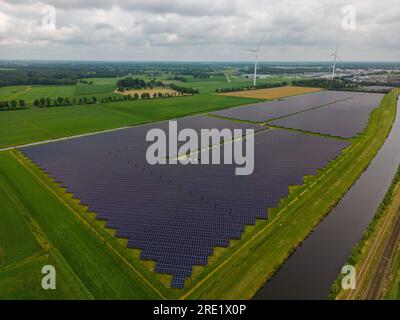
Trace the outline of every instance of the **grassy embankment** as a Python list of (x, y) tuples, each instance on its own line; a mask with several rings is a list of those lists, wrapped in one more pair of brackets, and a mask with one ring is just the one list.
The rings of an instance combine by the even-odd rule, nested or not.
[[(398, 292), (400, 284), (399, 277), (400, 270), (399, 265), (399, 258), (394, 253), (393, 262), (390, 257), (385, 257), (385, 252), (392, 239), (391, 237), (398, 222), (400, 210), (400, 166), (390, 187), (384, 198), (379, 206), (373, 219), (365, 231), (362, 238), (353, 249), (351, 256), (348, 259), (348, 264), (355, 266), (357, 278), (357, 285), (355, 290), (343, 290), (341, 286), (343, 275), (339, 275), (331, 287), (330, 299), (347, 300), (364, 299), (374, 295), (374, 298), (381, 299), (386, 297), (390, 299), (398, 297)], [(379, 268), (386, 267), (379, 264), (383, 262), (388, 263), (391, 270), (386, 278), (383, 274), (380, 283), (372, 283), (378, 279), (373, 278), (377, 272), (385, 272)], [(399, 243), (397, 243), (398, 253), (400, 248)], [(396, 243), (393, 247), (396, 248)], [(381, 261), (384, 259), (388, 261)]]
[(395, 255), (393, 261), (392, 265), (388, 279), (387, 290), (386, 289), (385, 299), (392, 300), (400, 300), (400, 246), (399, 244)]

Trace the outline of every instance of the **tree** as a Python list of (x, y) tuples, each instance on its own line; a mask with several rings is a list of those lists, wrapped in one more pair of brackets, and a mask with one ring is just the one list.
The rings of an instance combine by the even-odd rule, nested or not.
[(20, 109), (21, 108), (22, 109), (26, 107), (26, 105), (25, 101), (21, 99), (21, 100), (18, 101)]
[(48, 98), (46, 100), (46, 107), (51, 107), (51, 100), (52, 99)]
[(94, 95), (92, 98), (93, 103), (96, 104), (97, 103), (97, 99)]
[(62, 105), (64, 100), (64, 98), (60, 97), (58, 97), (56, 101), (57, 101), (57, 105)]
[(135, 93), (133, 97), (134, 100), (138, 100), (139, 98), (139, 94), (137, 93)]
[(40, 105), (40, 101), (37, 99), (33, 101), (33, 105), (36, 107), (39, 107)]
[(41, 98), (40, 101), (40, 107), (45, 107), (46, 104), (46, 100), (43, 98)]

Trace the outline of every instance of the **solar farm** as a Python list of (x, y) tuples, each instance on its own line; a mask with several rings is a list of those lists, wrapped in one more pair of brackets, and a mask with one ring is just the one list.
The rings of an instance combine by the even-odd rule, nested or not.
[[(109, 131), (18, 147), (0, 153), (0, 186), (6, 195), (5, 200), (15, 210), (21, 211), (22, 218), (11, 221), (10, 230), (18, 226), (26, 236), (4, 233), (5, 240), (0, 249), (0, 268), (6, 263), (4, 278), (0, 277), (0, 284), (29, 272), (43, 261), (56, 266), (60, 273), (59, 285), (63, 289), (54, 297), (153, 299), (251, 298), (323, 217), (346, 192), (365, 168), (386, 136), (395, 115), (393, 104), (396, 96), (356, 92), (319, 91), (272, 101), (261, 101), (215, 95), (210, 105), (199, 102), (197, 111), (183, 107), (197, 97), (135, 102), (139, 104), (165, 105), (165, 114), (159, 115), (160, 108), (146, 108), (146, 119), (139, 108), (130, 108), (128, 113), (141, 120), (132, 122), (125, 116), (124, 123), (131, 126)], [(154, 128), (169, 132), (169, 119), (175, 119), (179, 130), (190, 128), (198, 134), (205, 129), (254, 130), (254, 172), (247, 176), (235, 176), (236, 164), (202, 165), (202, 150), (189, 156), (194, 162), (187, 165), (151, 165), (146, 161), (147, 133)], [(249, 138), (242, 135), (234, 138), (232, 150)], [(223, 160), (229, 141), (219, 140)], [(223, 106), (217, 106), (218, 99), (238, 99)], [(19, 266), (20, 261), (32, 259), (37, 256), (26, 269)], [(18, 297), (28, 296), (16, 288), (11, 292)], [(35, 291), (35, 296), (49, 298), (47, 293)], [(206, 149), (211, 152), (216, 146), (213, 140)], [(17, 114), (22, 116), (31, 114), (29, 109)], [(118, 104), (111, 111), (122, 110)], [(92, 116), (98, 107), (92, 106)], [(77, 112), (87, 108), (82, 105)], [(54, 128), (63, 129), (54, 123)]]
[[(168, 121), (80, 138), (23, 148), (22, 152), (91, 211), (97, 213), (97, 219), (106, 221), (106, 227), (117, 230), (116, 237), (128, 240), (127, 247), (141, 250), (140, 259), (156, 261), (155, 272), (173, 275), (171, 286), (175, 288), (184, 288), (186, 279), (192, 275), (193, 266), (206, 266), (215, 247), (228, 247), (232, 239), (240, 240), (246, 225), (254, 225), (258, 219), (268, 220), (268, 209), (278, 207), (281, 199), (288, 197), (290, 186), (303, 185), (305, 176), (314, 176), (331, 161), (340, 156), (342, 150), (351, 145), (349, 141), (248, 123), (207, 116), (195, 116), (178, 119), (178, 128), (191, 128), (198, 132), (202, 129), (255, 129), (255, 170), (251, 176), (235, 176), (232, 165), (183, 165), (150, 166), (146, 160), (146, 133), (153, 128), (168, 129)], [(319, 92), (275, 102), (271, 102), (225, 110), (214, 114), (242, 120), (261, 121), (293, 115), (270, 123), (282, 127), (294, 127), (304, 130), (348, 137), (360, 132), (366, 126), (370, 112), (379, 105), (382, 96), (378, 94), (365, 94), (346, 92)], [(302, 122), (297, 119), (320, 112), (326, 113), (315, 126), (308, 126), (314, 121)]]

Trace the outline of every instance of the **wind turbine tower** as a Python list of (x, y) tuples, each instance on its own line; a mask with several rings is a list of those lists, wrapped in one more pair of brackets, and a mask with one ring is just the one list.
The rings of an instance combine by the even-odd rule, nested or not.
[(255, 87), (257, 83), (257, 78), (258, 60), (258, 55), (260, 51), (261, 46), (263, 43), (266, 37), (266, 33), (261, 40), (258, 45), (255, 49), (247, 50), (250, 52), (255, 53), (255, 57), (254, 74), (254, 79), (253, 86)]
[(337, 44), (336, 50), (329, 56), (331, 57), (335, 58), (334, 59), (332, 70), (332, 81), (334, 81), (336, 76), (336, 69), (338, 57), (338, 52), (340, 44), (340, 41), (338, 45)]

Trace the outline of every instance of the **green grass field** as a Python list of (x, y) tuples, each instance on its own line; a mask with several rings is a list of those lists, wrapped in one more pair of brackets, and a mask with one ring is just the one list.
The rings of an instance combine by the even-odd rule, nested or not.
[(116, 86), (112, 84), (96, 84), (88, 85), (84, 84), (80, 84), (76, 86), (75, 93), (76, 96), (85, 95), (94, 95), (106, 93), (112, 93), (116, 88)]
[(75, 96), (75, 86), (12, 86), (10, 87), (4, 87), (0, 88), (0, 100), (4, 101), (17, 100), (22, 99), (29, 103), (37, 99), (44, 98), (69, 97)]
[(0, 171), (0, 201), (1, 207), (0, 224), (2, 227), (0, 234), (0, 266), (6, 267), (7, 266), (41, 251), (41, 247), (36, 239), (26, 218), (28, 214), (23, 206), (4, 180), (3, 173)]
[[(239, 77), (232, 77), (231, 82), (227, 82), (226, 77), (222, 76), (218, 76), (211, 78), (201, 79), (190, 77), (186, 77), (188, 82), (170, 81), (177, 84), (181, 86), (190, 87), (197, 89), (199, 89), (201, 94), (208, 94), (215, 93), (215, 89), (244, 87), (253, 85), (253, 80)], [(290, 82), (287, 78), (277, 77), (272, 77), (267, 79), (259, 79), (257, 84), (273, 83), (277, 83), (285, 81)]]
[(392, 300), (400, 300), (400, 246), (399, 246), (395, 255), (392, 266), (390, 272), (387, 287), (387, 294), (385, 295), (385, 299)]
[(0, 112), (0, 148), (51, 139), (132, 125), (154, 121), (163, 120), (216, 110), (255, 102), (260, 100), (231, 97), (197, 95), (199, 96), (180, 97), (165, 99), (158, 99), (142, 101), (120, 102), (91, 105), (44, 108), (32, 108), (25, 110), (20, 110)]
[(109, 96), (114, 96), (113, 92), (116, 88), (116, 84), (111, 83), (99, 84), (95, 83), (91, 85), (83, 84), (64, 86), (14, 86), (0, 87), (0, 101), (23, 100), (30, 105), (34, 100), (44, 98), (58, 98), (56, 97), (70, 98), (84, 96), (90, 97), (95, 96), (98, 98)]

